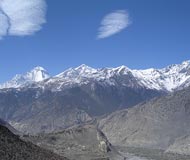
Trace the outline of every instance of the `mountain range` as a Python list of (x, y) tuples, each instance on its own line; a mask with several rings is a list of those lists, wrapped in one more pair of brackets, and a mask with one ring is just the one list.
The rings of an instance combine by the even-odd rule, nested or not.
[(42, 132), (51, 132), (56, 130), (58, 131), (74, 125), (92, 121), (95, 117), (104, 115), (122, 109), (134, 106), (141, 102), (170, 93), (173, 91), (185, 88), (190, 82), (190, 61), (186, 61), (181, 64), (169, 66), (163, 69), (132, 70), (124, 66), (113, 68), (94, 69), (85, 65), (82, 65), (76, 68), (71, 68), (55, 76), (50, 76), (46, 70), (41, 67), (37, 67), (23, 75), (18, 75), (12, 79), (12, 80), (1, 85), (0, 94), (0, 117), (15, 127), (18, 131), (26, 133), (34, 134)]
[[(7, 88), (18, 88), (27, 86), (30, 87), (46, 87), (48, 88), (52, 86), (51, 90), (60, 90), (63, 88), (68, 86), (80, 84), (80, 85), (89, 83), (89, 81), (94, 81), (102, 83), (109, 85), (122, 85), (124, 86), (140, 88), (140, 87), (150, 89), (169, 92), (188, 86), (190, 83), (190, 61), (185, 61), (180, 64), (176, 64), (168, 66), (162, 69), (156, 69), (152, 68), (144, 70), (132, 70), (125, 66), (121, 66), (116, 68), (105, 68), (95, 69), (88, 66), (84, 64), (76, 68), (71, 68), (55, 76), (50, 76), (46, 70), (42, 67), (36, 67), (30, 71), (25, 74), (21, 75), (17, 75), (11, 80), (0, 85), (0, 89)], [(120, 78), (120, 80), (117, 79)]]
[[(125, 66), (121, 66), (116, 68), (107, 68), (95, 69), (85, 65), (69, 69), (57, 75), (51, 76), (43, 67), (36, 67), (25, 74), (17, 75), (11, 80), (0, 85), (0, 119), (0, 124), (9, 136), (14, 139), (17, 134), (22, 135), (18, 140), (19, 145), (23, 143), (27, 145), (33, 143), (44, 149), (32, 145), (46, 154), (46, 148), (61, 156), (66, 156), (71, 159), (98, 159), (104, 160), (111, 159), (116, 160), (136, 159), (132, 155), (127, 153), (130, 151), (138, 151), (137, 155), (141, 154), (149, 159), (176, 160), (188, 160), (190, 155), (189, 140), (190, 127), (189, 123), (190, 103), (190, 61), (186, 61), (180, 64), (171, 65), (162, 69), (133, 70)], [(3, 144), (4, 146), (12, 144)]]

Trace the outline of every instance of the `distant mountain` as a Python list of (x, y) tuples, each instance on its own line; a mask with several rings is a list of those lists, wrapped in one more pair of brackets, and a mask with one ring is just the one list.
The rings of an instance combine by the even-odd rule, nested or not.
[(55, 154), (50, 151), (43, 149), (29, 142), (25, 142), (21, 140), (18, 136), (14, 135), (11, 131), (4, 126), (0, 124), (0, 153), (1, 151), (0, 158), (2, 160), (25, 160), (69, 160), (66, 158), (62, 157)]
[(17, 75), (11, 80), (5, 83), (0, 85), (0, 89), (5, 88), (16, 88), (23, 87), (30, 84), (44, 80), (50, 77), (50, 76), (46, 70), (44, 68), (40, 67), (35, 67), (35, 68), (23, 75), (17, 74), (19, 75)]
[(171, 65), (165, 68), (161, 69), (156, 69), (138, 70), (134, 70), (134, 75), (141, 80), (141, 84), (142, 83), (146, 86), (153, 89), (162, 90), (170, 92), (180, 89), (181, 89), (190, 85), (189, 80), (190, 82), (190, 61), (185, 61), (181, 64), (177, 64)]
[[(44, 69), (40, 67), (38, 67), (24, 75), (20, 75), (20, 77), (24, 77), (31, 80), (22, 81), (22, 84), (18, 81), (16, 82), (20, 85), (11, 85), (7, 88), (2, 88), (0, 91), (0, 118), (1, 118), (7, 121), (18, 130), (27, 133), (34, 134), (42, 132), (51, 132), (55, 130), (58, 131), (67, 128), (76, 124), (80, 124), (91, 121), (95, 117), (105, 115), (120, 109), (128, 108), (155, 97), (165, 95), (174, 91), (188, 87), (190, 83), (190, 62), (186, 61), (181, 64), (169, 66), (163, 69), (132, 70), (125, 66), (121, 66), (116, 68), (109, 68), (95, 69), (85, 65), (84, 64), (76, 68), (71, 68), (51, 78)], [(7, 83), (11, 84), (11, 81)]]
[(185, 61), (181, 64), (171, 65), (165, 68), (161, 69), (152, 69), (154, 68), (143, 70), (132, 70), (125, 66), (121, 66), (116, 68), (107, 68), (95, 69), (88, 66), (84, 64), (76, 68), (71, 68), (57, 75), (50, 78), (50, 76), (45, 69), (41, 67), (37, 67), (32, 70), (24, 75), (16, 75), (12, 80), (7, 82), (4, 84), (0, 85), (0, 88), (8, 88), (31, 87), (39, 87), (46, 88), (50, 89), (54, 91), (58, 91), (70, 86), (86, 84), (93, 81), (93, 82), (102, 83), (108, 85), (117, 86), (117, 85), (130, 87), (137, 88), (144, 88), (162, 91), (169, 92), (185, 87), (190, 86), (190, 61)]
[(190, 146), (189, 148), (190, 140), (190, 92), (190, 87), (185, 89), (159, 98), (155, 98), (147, 102), (144, 102), (132, 108), (114, 112), (101, 120), (99, 125), (102, 130), (105, 134), (110, 142), (114, 145), (140, 148), (157, 149), (165, 150), (167, 152), (171, 152), (181, 154), (190, 155)]

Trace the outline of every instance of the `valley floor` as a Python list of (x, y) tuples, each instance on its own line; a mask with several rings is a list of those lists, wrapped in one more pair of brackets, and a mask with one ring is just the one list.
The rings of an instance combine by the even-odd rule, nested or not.
[(190, 160), (190, 156), (180, 155), (179, 154), (163, 153), (165, 152), (161, 150), (149, 149), (136, 148), (128, 147), (116, 147), (119, 152), (120, 153), (124, 156), (127, 157), (126, 160)]

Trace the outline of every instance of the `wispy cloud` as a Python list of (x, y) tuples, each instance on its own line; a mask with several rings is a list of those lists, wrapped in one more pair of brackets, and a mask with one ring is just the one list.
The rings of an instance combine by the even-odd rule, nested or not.
[(0, 40), (1, 38), (1, 37), (6, 35), (7, 34), (8, 24), (7, 17), (3, 14), (0, 12)]
[(131, 22), (130, 21), (128, 12), (124, 10), (118, 10), (114, 12), (109, 14), (104, 17), (101, 23), (101, 26), (100, 26), (97, 38), (100, 39), (109, 37), (115, 34), (120, 32), (126, 28), (127, 27), (128, 27)]
[(0, 39), (4, 36), (12, 35), (17, 36), (24, 36), (31, 35), (40, 30), (42, 26), (46, 21), (45, 19), (46, 13), (46, 4), (45, 0), (0, 0)]

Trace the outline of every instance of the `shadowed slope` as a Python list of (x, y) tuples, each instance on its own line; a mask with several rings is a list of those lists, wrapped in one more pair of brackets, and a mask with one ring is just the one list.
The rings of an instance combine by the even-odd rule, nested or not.
[(0, 125), (0, 159), (3, 160), (12, 160), (10, 159), (19, 160), (69, 160), (66, 158), (64, 158), (52, 153), (52, 152), (40, 148), (36, 146), (29, 142), (25, 142), (21, 140), (20, 139), (19, 137), (15, 135), (8, 129), (2, 125)]

